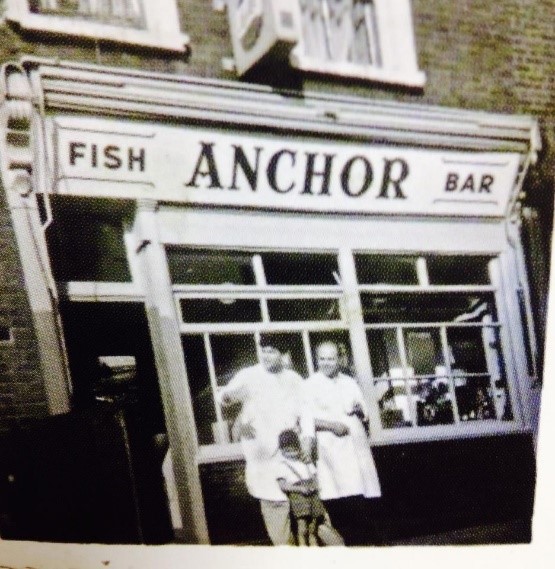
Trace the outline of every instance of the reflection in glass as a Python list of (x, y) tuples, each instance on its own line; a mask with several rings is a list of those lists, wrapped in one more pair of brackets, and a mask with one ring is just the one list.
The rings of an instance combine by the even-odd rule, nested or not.
[(267, 301), (270, 319), (272, 321), (280, 322), (285, 321), (319, 321), (340, 320), (341, 318), (338, 299), (273, 299)]
[(206, 284), (210, 285), (217, 284), (254, 285), (255, 278), (252, 260), (252, 254), (233, 251), (224, 251), (197, 249), (188, 249), (172, 247), (167, 250), (167, 256), (172, 284), (182, 284), (191, 285)]
[(260, 304), (260, 300), (240, 299), (198, 299), (181, 299), (180, 304), (183, 322), (188, 323), (215, 323), (252, 322), (260, 322), (262, 318)]

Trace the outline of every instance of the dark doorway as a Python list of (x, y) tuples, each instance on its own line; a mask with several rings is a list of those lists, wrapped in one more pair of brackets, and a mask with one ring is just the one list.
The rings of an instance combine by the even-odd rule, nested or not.
[[(95, 422), (100, 417), (115, 415), (123, 417), (126, 460), (119, 461), (127, 463), (126, 484), (130, 484), (138, 526), (137, 540), (144, 543), (163, 543), (173, 540), (161, 467), (167, 445), (159, 443), (165, 440), (165, 425), (157, 374), (147, 320), (143, 304), (126, 302), (65, 302), (60, 308), (73, 387), (73, 414), (95, 417)], [(126, 362), (111, 370), (102, 361)], [(105, 441), (98, 440), (97, 444), (110, 446), (114, 443), (107, 436)]]
[[(75, 302), (62, 304), (60, 310), (62, 317), (73, 387), (73, 402), (75, 408), (88, 407), (100, 398), (114, 396), (121, 398), (130, 398), (136, 400), (140, 412), (141, 424), (145, 434), (152, 435), (165, 431), (164, 417), (152, 347), (144, 306), (140, 303), (120, 302)], [(103, 374), (98, 360), (103, 356), (134, 356), (136, 363), (136, 374), (133, 380), (124, 385), (117, 391), (117, 386), (103, 385)]]

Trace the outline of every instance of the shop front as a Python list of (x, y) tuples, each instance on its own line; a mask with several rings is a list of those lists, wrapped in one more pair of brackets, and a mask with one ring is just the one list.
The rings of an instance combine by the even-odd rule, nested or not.
[[(151, 372), (141, 395), (152, 432), (167, 432), (176, 483), (179, 525), (184, 541), (222, 543), (262, 541), (262, 525), (244, 487), (236, 408), (220, 409), (215, 395), (239, 370), (258, 361), (259, 334), (272, 332), (287, 340), (286, 364), (305, 378), (316, 370), (315, 347), (329, 339), (338, 345), (343, 370), (358, 379), (370, 411), (369, 432), (384, 490), (382, 520), (409, 531), (431, 506), (424, 500), (441, 486), (429, 527), (440, 527), (454, 508), (474, 521), (489, 516), (485, 509), (527, 484), (533, 492), (533, 394), (537, 351), (519, 231), (519, 194), (538, 147), (535, 122), (528, 118), (305, 94), (300, 97), (235, 84), (110, 70), (95, 67), (26, 61), (21, 72), (39, 92), (43, 106), (32, 110), (33, 155), (30, 192), (17, 195), (21, 201), (37, 199), (35, 222), (44, 228), (45, 244), (33, 253), (37, 262), (46, 258), (58, 299), (50, 308), (61, 320), (66, 336), (59, 357), (70, 362), (73, 397), (94, 391), (93, 367), (85, 381), (77, 356), (86, 321), (107, 306), (91, 357), (137, 361), (145, 349), (152, 350)], [(528, 503), (507, 509), (507, 515), (529, 516)], [(510, 456), (527, 461), (517, 474), (511, 469)], [(145, 310), (127, 326), (120, 325), (132, 310)], [(111, 337), (118, 347), (111, 350), (100, 338)], [(231, 521), (241, 512), (246, 522), (239, 527)], [(141, 337), (130, 345), (121, 336)]]

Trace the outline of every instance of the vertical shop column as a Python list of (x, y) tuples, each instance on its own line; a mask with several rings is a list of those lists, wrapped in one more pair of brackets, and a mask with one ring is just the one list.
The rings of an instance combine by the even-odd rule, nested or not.
[(147, 315), (158, 373), (173, 466), (177, 487), (185, 540), (190, 543), (205, 543), (209, 541), (196, 456), (198, 451), (193, 409), (188, 387), (186, 370), (183, 358), (179, 331), (164, 247), (159, 241), (157, 223), (156, 202), (148, 200), (139, 200), (137, 208), (134, 227), (135, 241), (134, 253), (142, 281)]

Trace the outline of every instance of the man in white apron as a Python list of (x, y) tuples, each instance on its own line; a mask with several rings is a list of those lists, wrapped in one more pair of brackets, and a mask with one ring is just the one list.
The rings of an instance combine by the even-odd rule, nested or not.
[(368, 410), (359, 386), (354, 379), (340, 371), (338, 346), (332, 342), (324, 342), (318, 346), (317, 353), (318, 370), (305, 381), (306, 398), (310, 402), (317, 432), (318, 452), (317, 469), (320, 488), (320, 495), (325, 504), (333, 525), (343, 536), (347, 544), (355, 544), (364, 539), (366, 518), (370, 503), (365, 499), (381, 497), (381, 489), (365, 426), (368, 420)]
[(289, 514), (289, 502), (278, 484), (276, 474), (281, 455), (278, 447), (280, 433), (288, 429), (299, 430), (301, 439), (308, 440), (314, 437), (314, 426), (309, 410), (303, 400), (302, 378), (294, 371), (285, 367), (283, 357), (288, 348), (278, 334), (262, 334), (260, 341), (261, 363), (240, 370), (218, 394), (219, 403), (225, 405), (241, 403), (240, 422), (241, 443), (246, 463), (246, 484), (250, 495), (260, 500), (262, 514), (269, 537), (274, 545), (294, 544), (294, 537), (291, 532)]

